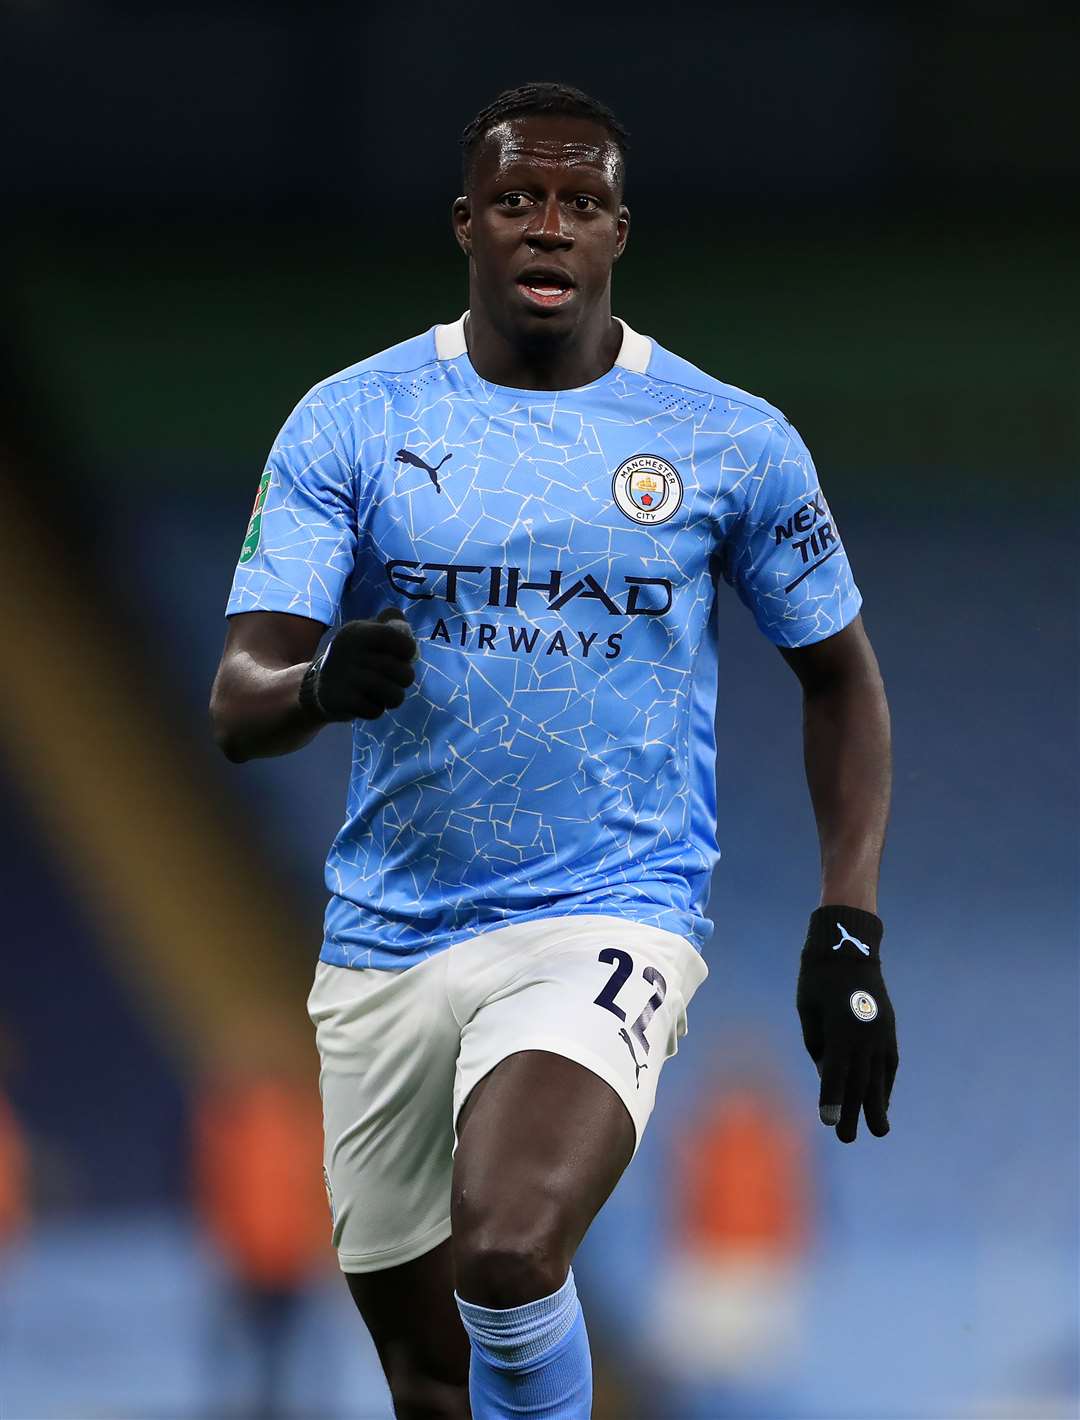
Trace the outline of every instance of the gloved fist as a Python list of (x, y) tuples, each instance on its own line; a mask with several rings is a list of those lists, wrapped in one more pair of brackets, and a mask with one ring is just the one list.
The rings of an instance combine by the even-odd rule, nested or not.
[(820, 1074), (819, 1112), (822, 1123), (836, 1127), (837, 1138), (846, 1143), (854, 1142), (861, 1109), (871, 1133), (879, 1137), (889, 1133), (887, 1111), (898, 1060), (894, 1011), (883, 980), (879, 958), (883, 924), (874, 914), (853, 908), (829, 905), (818, 908), (811, 916), (806, 942), (802, 951), (796, 999), (805, 1045)]
[(416, 680), (412, 663), (419, 655), (417, 643), (402, 611), (388, 607), (374, 620), (352, 620), (341, 627), (320, 655), (310, 663), (299, 688), (299, 704), (325, 722), (346, 721), (356, 718), (375, 720), (387, 709), (402, 705), (406, 689)]

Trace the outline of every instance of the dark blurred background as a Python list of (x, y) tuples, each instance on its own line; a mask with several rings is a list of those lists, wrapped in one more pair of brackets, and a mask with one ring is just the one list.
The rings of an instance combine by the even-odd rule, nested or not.
[(462, 125), (502, 87), (538, 77), (575, 82), (609, 103), (631, 130), (631, 244), (617, 278), (615, 311), (669, 348), (783, 408), (808, 441), (849, 547), (894, 711), (897, 790), (880, 907), (902, 1055), (888, 1139), (843, 1147), (816, 1123), (816, 1077), (803, 1051), (793, 1004), (797, 952), (817, 886), (816, 839), (802, 777), (797, 684), (731, 597), (723, 604), (719, 748), (721, 865), (713, 889), (710, 971), (639, 1157), (595, 1226), (576, 1266), (597, 1354), (598, 1419), (1069, 1417), (1078, 1413), (1076, 560), (1078, 147), (1075, 7), (1034, 3), (613, 6), (195, 4), (8, 0), (0, 6), (5, 250), (0, 371), (0, 526), (5, 674), (0, 681), (3, 901), (0, 928), (0, 1414), (7, 1420), (53, 1417), (389, 1416), (388, 1396), (329, 1254), (318, 1170), (316, 1061), (303, 1007), (320, 939), (323, 855), (342, 815), (348, 759), (344, 733), (331, 730), (300, 756), (232, 768), (212, 748), (204, 710), (224, 631), (223, 606), (265, 453), (294, 402), (322, 376), (462, 311), (465, 275), (448, 229)]

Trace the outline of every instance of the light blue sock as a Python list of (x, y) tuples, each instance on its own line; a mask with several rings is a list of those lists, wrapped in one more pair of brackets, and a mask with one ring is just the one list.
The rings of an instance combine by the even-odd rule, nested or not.
[(536, 1420), (590, 1420), (592, 1396), (592, 1368), (587, 1333), (571, 1270), (558, 1293), (511, 1309), (490, 1309), (455, 1298), (472, 1346), (469, 1387), (473, 1420), (508, 1420), (512, 1417), (532, 1417)]

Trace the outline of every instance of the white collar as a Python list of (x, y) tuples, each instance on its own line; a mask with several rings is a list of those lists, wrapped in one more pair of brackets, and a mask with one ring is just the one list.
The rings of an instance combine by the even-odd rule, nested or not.
[[(646, 337), (631, 329), (625, 322), (616, 317), (623, 330), (623, 339), (615, 362), (617, 366), (642, 374), (647, 371), (652, 351), (652, 342)], [(466, 354), (465, 324), (466, 312), (454, 323), (435, 326), (436, 355), (439, 360), (447, 360)]]

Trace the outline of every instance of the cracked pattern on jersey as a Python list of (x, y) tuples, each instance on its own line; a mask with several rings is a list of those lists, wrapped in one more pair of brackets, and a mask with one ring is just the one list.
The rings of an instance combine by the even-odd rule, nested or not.
[[(355, 726), (347, 816), (328, 856), (325, 960), (349, 966), (407, 966), (477, 931), (533, 917), (607, 911), (675, 932), (699, 946), (712, 928), (703, 912), (716, 859), (714, 708), (717, 676), (714, 576), (730, 581), (772, 641), (794, 647), (830, 636), (852, 620), (860, 600), (809, 455), (795, 431), (765, 405), (702, 375), (703, 390), (618, 367), (585, 390), (535, 394), (502, 389), (479, 380), (466, 356), (436, 361), (400, 373), (372, 360), (316, 387), (288, 420), (271, 454), (258, 548), (237, 570), (228, 612), (278, 609), (330, 623), (402, 606), (421, 646), (416, 681), (400, 709)], [(616, 471), (630, 462), (620, 501), (612, 493)], [(676, 483), (682, 503), (664, 520)]]

